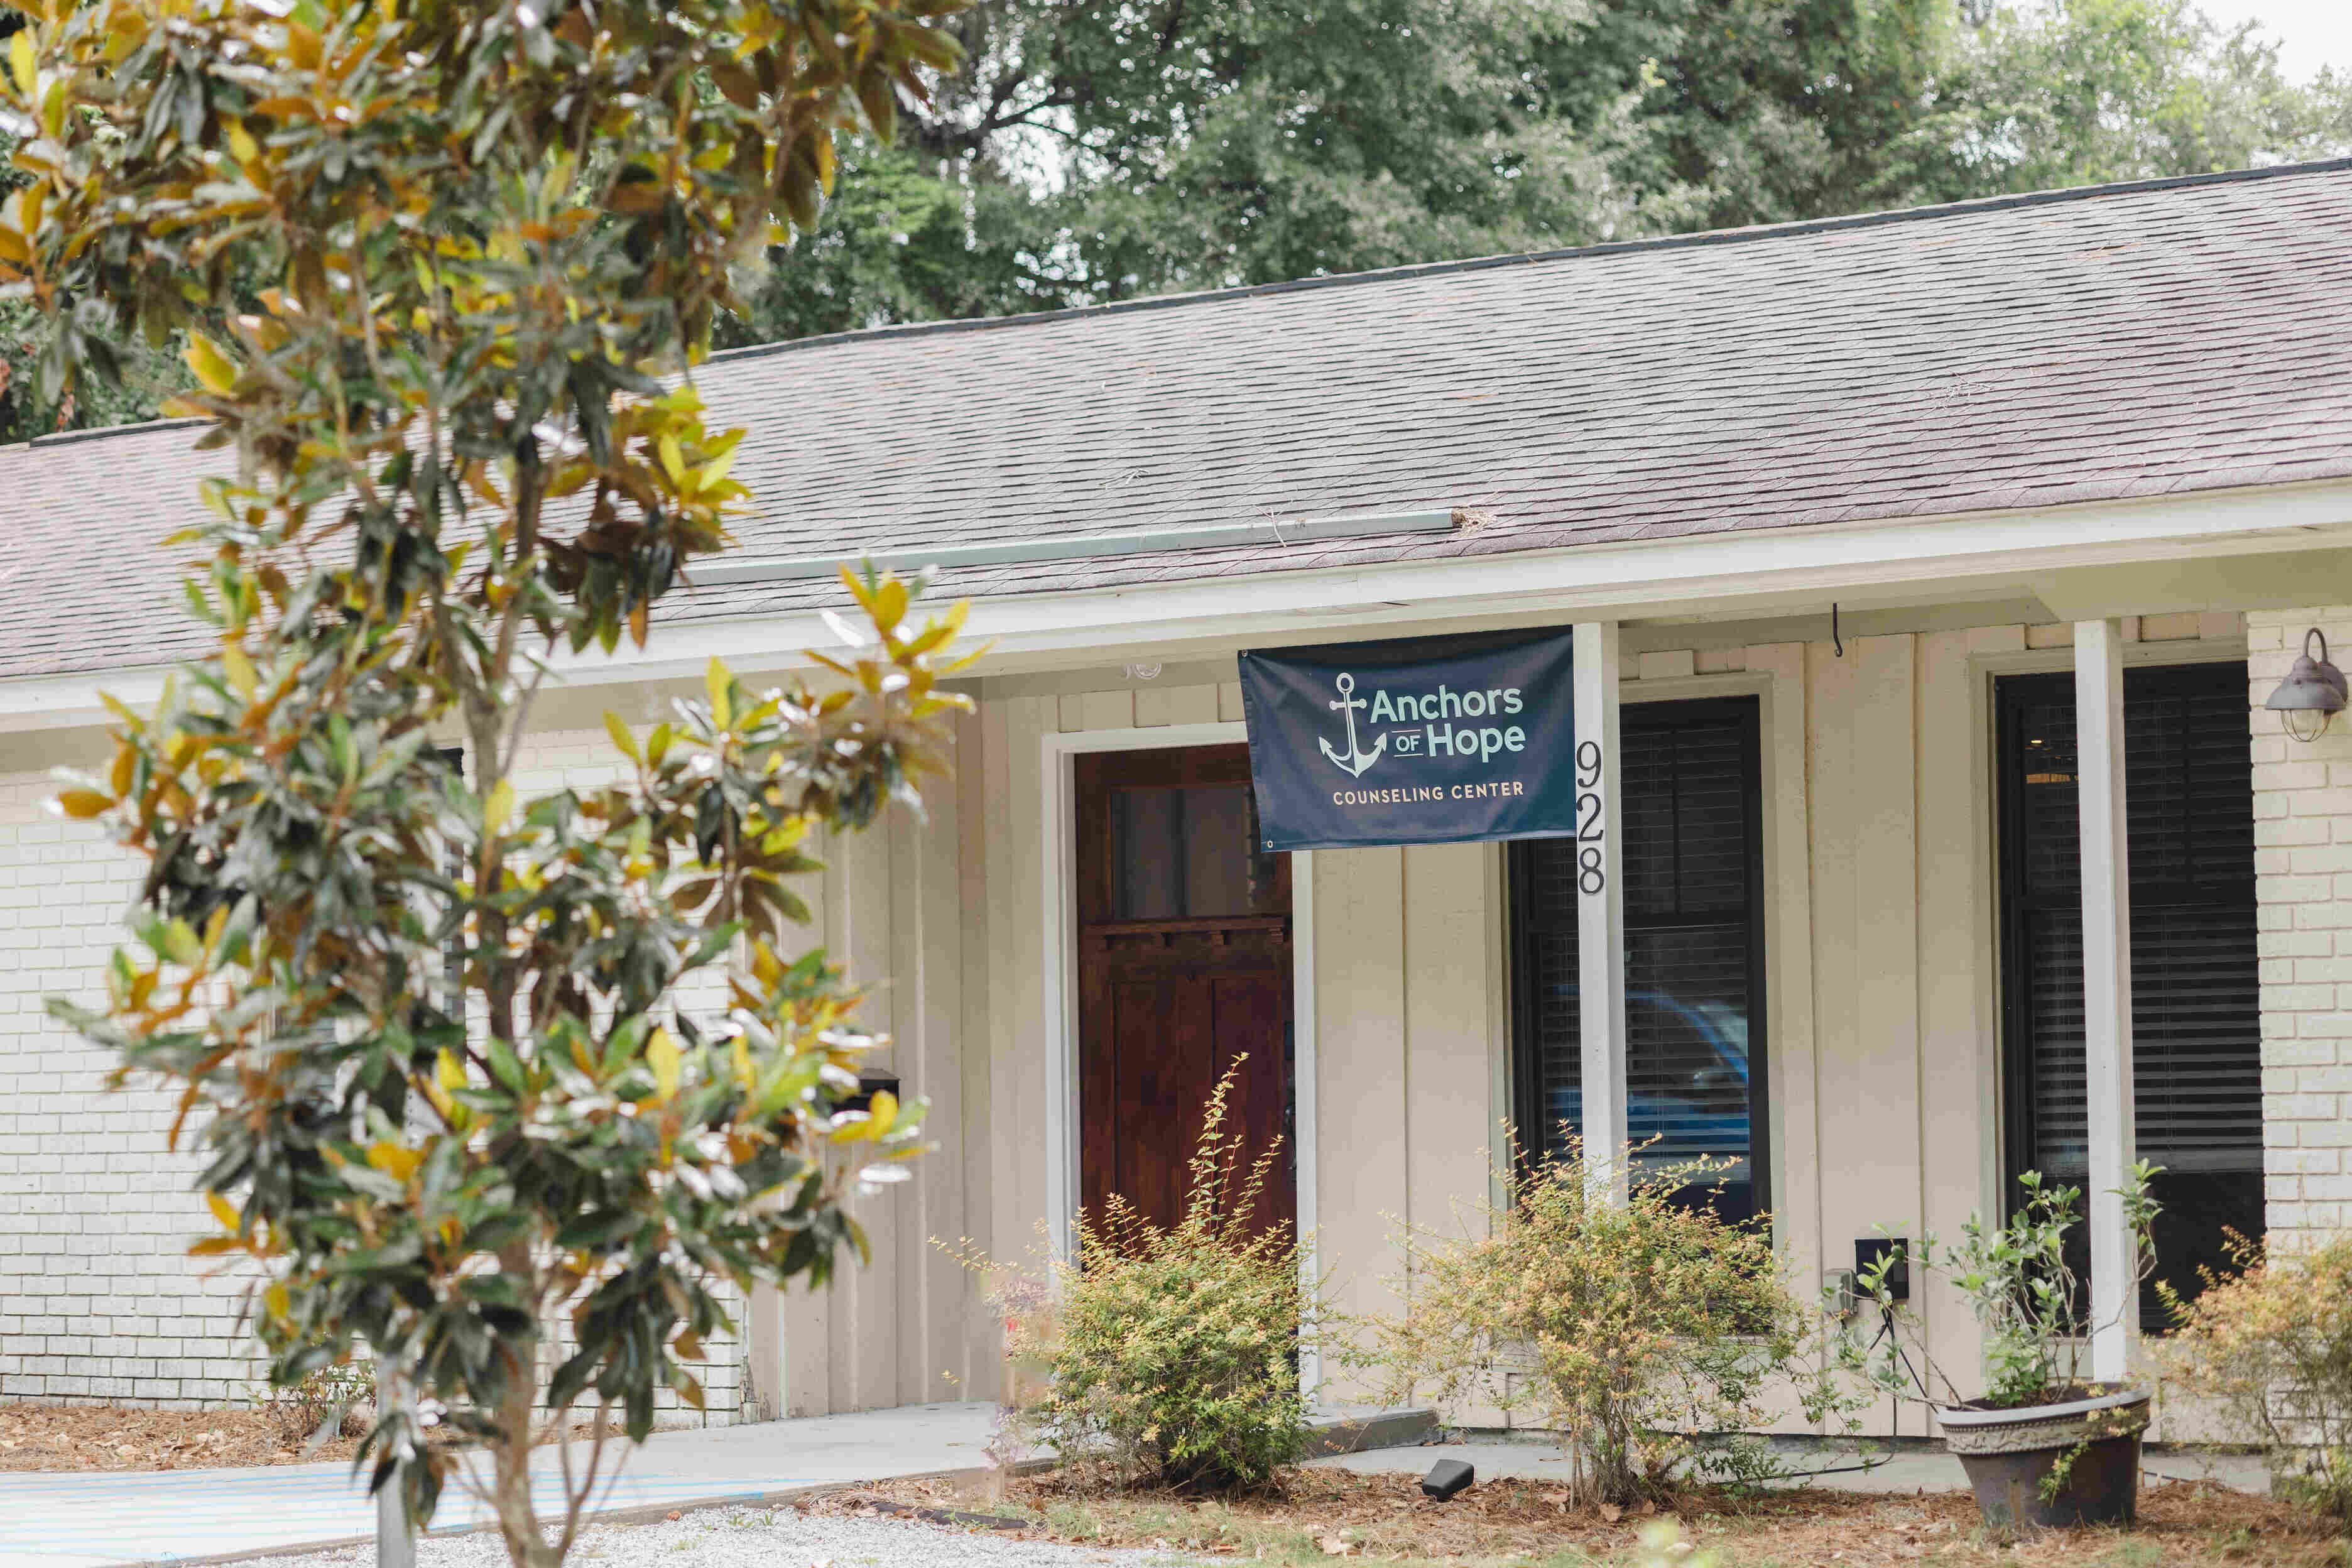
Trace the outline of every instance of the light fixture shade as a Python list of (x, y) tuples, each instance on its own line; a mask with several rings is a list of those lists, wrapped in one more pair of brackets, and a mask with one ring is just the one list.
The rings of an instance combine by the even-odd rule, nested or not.
[[(2265, 705), (2268, 710), (2284, 713), (2289, 732), (2303, 740), (2315, 739), (2332, 716), (2347, 708), (2347, 686), (2346, 676), (2329, 661), (2325, 636), (2316, 627), (2307, 630), (2304, 648), (2288, 673), (2270, 695)], [(2318, 650), (2315, 659), (2311, 652), (2315, 641)]]

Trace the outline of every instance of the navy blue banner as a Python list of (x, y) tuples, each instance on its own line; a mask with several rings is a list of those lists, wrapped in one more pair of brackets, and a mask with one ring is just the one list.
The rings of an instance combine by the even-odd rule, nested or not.
[(1282, 850), (1570, 836), (1576, 830), (1570, 631), (1542, 630), (1358, 643), (1240, 654), (1239, 663), (1262, 848)]

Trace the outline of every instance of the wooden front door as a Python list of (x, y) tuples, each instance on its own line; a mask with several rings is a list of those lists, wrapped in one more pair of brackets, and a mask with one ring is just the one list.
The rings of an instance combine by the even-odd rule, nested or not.
[(1114, 1193), (1163, 1226), (1182, 1213), (1187, 1170), (1212, 1089), (1236, 1060), (1245, 1059), (1229, 1101), (1228, 1126), (1246, 1132), (1244, 1166), (1280, 1139), (1283, 1152), (1255, 1205), (1259, 1228), (1296, 1225), (1295, 1152), (1290, 1149), (1292, 976), (1288, 858), (1259, 852), (1244, 745), (1081, 754), (1076, 760), (1078, 944), (1082, 1202), (1093, 1215)]

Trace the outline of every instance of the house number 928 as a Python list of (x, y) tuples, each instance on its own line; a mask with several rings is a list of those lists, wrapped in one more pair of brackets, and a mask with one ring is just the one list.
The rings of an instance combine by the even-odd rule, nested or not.
[(1602, 752), (1597, 741), (1582, 742), (1576, 750), (1577, 784), (1580, 793), (1577, 799), (1578, 886), (1580, 892), (1591, 896), (1600, 894), (1606, 885), (1602, 843), (1605, 834), (1602, 801), (1598, 786), (1601, 775)]

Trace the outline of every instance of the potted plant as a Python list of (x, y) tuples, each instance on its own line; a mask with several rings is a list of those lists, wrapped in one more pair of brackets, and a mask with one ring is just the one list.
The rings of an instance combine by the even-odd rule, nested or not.
[[(1845, 1362), (1892, 1394), (1929, 1405), (1971, 1483), (1986, 1524), (1995, 1530), (2133, 1522), (2136, 1515), (2141, 1436), (2147, 1426), (2151, 1390), (2139, 1384), (2093, 1382), (2084, 1363), (2092, 1332), (2086, 1285), (2066, 1260), (2064, 1240), (2082, 1219), (2082, 1192), (2028, 1172), (2020, 1177), (2024, 1199), (2005, 1226), (1971, 1218), (1958, 1246), (1941, 1247), (1932, 1237), (1891, 1245), (1856, 1276), (1856, 1297), (1877, 1304), (1881, 1331), (1866, 1347), (1849, 1335), (1843, 1343)], [(1966, 1296), (1985, 1332), (1983, 1394), (1968, 1399), (1927, 1353), (1918, 1319), (1898, 1300), (1906, 1268), (1911, 1278), (1942, 1276)], [(2141, 1162), (2118, 1193), (2133, 1247), (2135, 1291), (2154, 1266), (2148, 1230), (2158, 1209), (2147, 1189), (2158, 1168)]]

